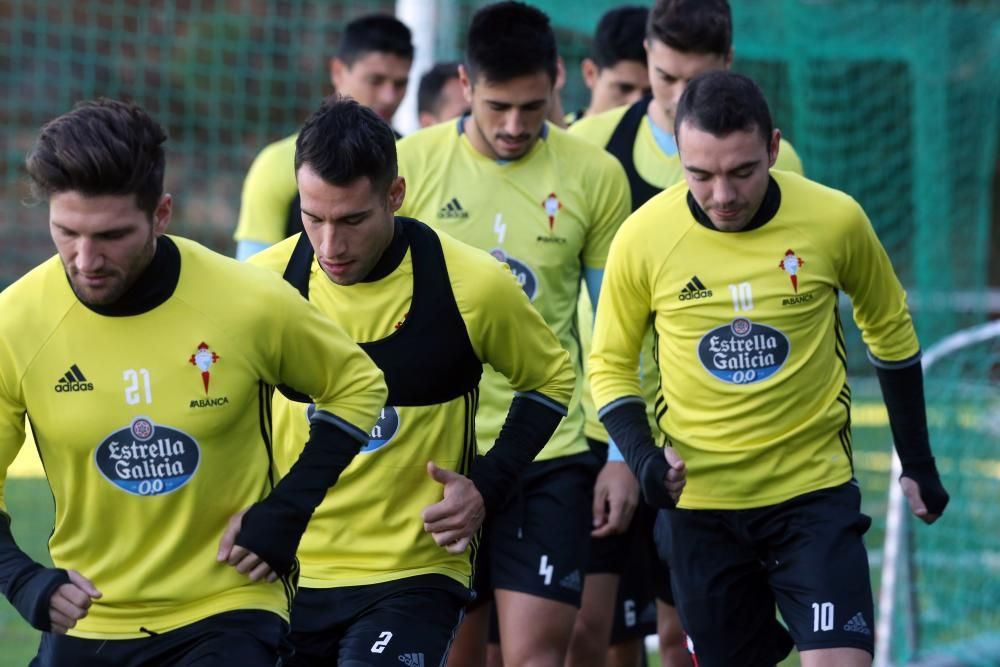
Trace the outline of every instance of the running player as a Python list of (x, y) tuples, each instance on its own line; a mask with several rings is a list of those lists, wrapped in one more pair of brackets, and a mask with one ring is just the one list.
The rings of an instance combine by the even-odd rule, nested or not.
[[(14, 544), (5, 505), (0, 513), (0, 590), (33, 627), (45, 631), (34, 665), (275, 665), (297, 576), (296, 549), (314, 508), (366, 440), (387, 394), (381, 372), (347, 335), (272, 274), (234, 262), (183, 238), (166, 236), (173, 199), (163, 191), (165, 133), (139, 107), (107, 99), (83, 104), (47, 124), (27, 158), (27, 170), (38, 196), (49, 200), (50, 229), (58, 254), (0, 293), (0, 469), (5, 472), (23, 443), (25, 417), (29, 418), (55, 504), (55, 527), (49, 542), (53, 569), (34, 562)], [(316, 406), (299, 460), (278, 484), (271, 473), (270, 386), (282, 382), (315, 397)]]
[[(772, 627), (776, 602), (806, 667), (871, 665), (873, 609), (867, 555), (862, 539), (871, 519), (860, 512), (860, 493), (853, 472), (845, 345), (836, 301), (841, 290), (853, 299), (854, 313), (880, 380), (903, 473), (901, 484), (915, 514), (930, 524), (943, 512), (948, 500), (932, 458), (926, 427), (919, 347), (901, 286), (862, 208), (849, 196), (773, 167), (782, 145), (762, 92), (749, 78), (719, 70), (693, 79), (676, 107), (675, 130), (686, 180), (654, 198), (623, 225), (613, 244), (597, 318), (590, 369), (593, 391), (603, 424), (625, 453), (649, 504), (676, 508), (659, 514), (656, 539), (668, 554), (678, 609), (702, 667), (775, 665), (790, 649), (776, 644)], [(666, 439), (666, 450), (654, 447), (636, 374), (644, 330), (652, 317), (662, 384), (657, 419)], [(693, 298), (689, 285), (703, 286)]]
[[(629, 176), (633, 211), (662, 190), (682, 180), (683, 176), (673, 137), (674, 109), (689, 80), (705, 72), (729, 68), (733, 59), (731, 11), (727, 0), (658, 0), (651, 11), (646, 28), (645, 47), (652, 96), (579, 122), (572, 126), (572, 133), (603, 147), (617, 157)], [(642, 559), (656, 560), (655, 556), (641, 555), (641, 549), (631, 548), (628, 553), (641, 560), (625, 569), (616, 613), (612, 644), (619, 657), (613, 663), (622, 667), (636, 664), (646, 653), (639, 634), (644, 628), (628, 624), (625, 616), (633, 607), (642, 611), (646, 606), (646, 595), (655, 592), (661, 662), (667, 667), (688, 667), (691, 661), (670, 590), (669, 568), (657, 569), (652, 587), (646, 584)], [(658, 379), (652, 359), (652, 334), (647, 334), (642, 356), (642, 383), (652, 430), (657, 432), (654, 413)], [(784, 138), (775, 168), (802, 173), (801, 162), (790, 144)], [(651, 536), (655, 513), (641, 507), (633, 530)], [(614, 560), (615, 541), (595, 545), (597, 564)], [(590, 396), (586, 392), (583, 402), (588, 415), (588, 436), (600, 438)], [(589, 320), (581, 317), (581, 335), (586, 353), (590, 338)], [(690, 295), (695, 297), (702, 289), (694, 282)]]
[[(336, 94), (351, 97), (375, 111), (389, 123), (406, 94), (414, 52), (410, 30), (401, 22), (392, 16), (377, 14), (360, 17), (347, 24), (337, 53), (329, 62), (330, 79)], [(265, 147), (251, 165), (244, 182), (238, 223), (234, 236), (237, 243), (236, 257), (242, 260), (287, 237), (302, 231), (301, 219), (296, 200), (297, 190), (293, 166), (296, 136), (292, 135)]]
[[(354, 337), (384, 371), (390, 396), (369, 442), (313, 517), (299, 551), (303, 575), (292, 613), (293, 665), (365, 664), (370, 665), (442, 665), (468, 599), (481, 522), (504, 504), (519, 475), (553, 434), (572, 397), (574, 379), (568, 356), (504, 264), (413, 219), (393, 217), (405, 197), (406, 183), (397, 175), (396, 150), (391, 128), (370, 110), (350, 100), (330, 100), (315, 114), (299, 132), (295, 159), (305, 232), (256, 255), (251, 261), (278, 271)], [(484, 362), (501, 372), (517, 392), (494, 448), (477, 460), (474, 423)], [(279, 470), (295, 459), (308, 426), (307, 406), (284, 396), (275, 396), (275, 425)]]
[(590, 103), (587, 107), (568, 114), (565, 119), (567, 127), (585, 117), (589, 117), (620, 106), (632, 104), (650, 93), (648, 72), (646, 64), (646, 54), (642, 46), (649, 9), (641, 6), (624, 6), (610, 10), (602, 16), (596, 29), (591, 48), (591, 56), (583, 59), (581, 63), (581, 71), (584, 82), (591, 93)]
[(442, 62), (436, 64), (421, 77), (418, 88), (418, 119), (421, 128), (450, 120), (464, 114), (468, 109), (458, 74), (458, 62)]
[[(628, 210), (627, 184), (620, 166), (608, 154), (545, 122), (557, 72), (556, 42), (546, 15), (522, 3), (504, 2), (478, 10), (469, 29), (465, 64), (459, 71), (472, 112), (455, 123), (425, 129), (399, 142), (400, 173), (414, 184), (400, 212), (418, 218), (492, 254), (509, 265), (528, 296), (557, 335), (579, 371), (579, 347), (575, 331), (576, 306), (582, 274), (596, 301), (607, 246)], [(583, 587), (588, 541), (595, 519), (591, 510), (597, 463), (589, 451), (582, 431), (583, 415), (575, 399), (567, 417), (526, 475), (515, 499), (492, 517), (485, 537), (492, 581), (476, 583), (480, 594), (495, 590), (504, 662), (513, 665), (526, 663), (562, 665)], [(498, 434), (512, 395), (507, 379), (489, 369), (484, 375), (477, 429), (480, 451), (487, 452)], [(612, 511), (595, 517), (601, 528), (612, 519), (614, 530), (627, 526), (626, 498), (635, 498), (636, 483), (622, 462), (613, 462), (600, 470), (598, 496), (612, 498)], [(480, 648), (485, 608), (478, 608), (461, 630), (460, 639), (470, 641), (452, 652), (456, 662), (482, 663), (466, 646)]]

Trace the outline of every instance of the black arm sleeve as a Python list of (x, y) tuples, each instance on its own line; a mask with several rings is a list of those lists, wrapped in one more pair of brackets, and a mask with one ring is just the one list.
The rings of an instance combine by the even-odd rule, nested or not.
[(922, 499), (931, 514), (942, 514), (950, 498), (941, 482), (930, 447), (925, 406), (922, 369), (918, 360), (911, 364), (900, 367), (875, 366), (888, 414), (895, 447), (902, 466), (902, 476), (911, 478), (919, 485)]
[(487, 512), (491, 513), (503, 505), (513, 488), (517, 477), (534, 459), (551, 437), (565, 413), (565, 407), (561, 412), (557, 407), (525, 395), (516, 395), (513, 400), (502, 429), (494, 445), (486, 455), (477, 458), (473, 464), (470, 477), (483, 498)]
[(17, 546), (10, 528), (10, 517), (0, 511), (0, 590), (12, 605), (33, 628), (46, 632), (51, 630), (49, 603), (51, 597), (59, 586), (70, 581), (65, 570), (53, 568), (47, 568), (34, 561)]
[(637, 478), (644, 497), (651, 506), (662, 508), (671, 508), (676, 505), (665, 488), (665, 480), (669, 468), (662, 449), (655, 446), (642, 399), (630, 397), (611, 404), (600, 411), (599, 416), (608, 433), (619, 448), (633, 473)]
[(291, 572), (299, 542), (314, 511), (362, 446), (357, 434), (349, 432), (332, 420), (323, 419), (318, 411), (312, 418), (309, 439), (296, 462), (266, 498), (250, 507), (244, 516), (236, 543), (261, 557), (274, 571), (283, 576)]

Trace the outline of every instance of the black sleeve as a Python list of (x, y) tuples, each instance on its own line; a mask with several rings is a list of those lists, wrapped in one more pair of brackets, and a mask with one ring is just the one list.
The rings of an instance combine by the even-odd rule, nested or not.
[(599, 412), (599, 417), (612, 439), (619, 448), (633, 473), (637, 479), (646, 502), (655, 507), (664, 508), (671, 508), (676, 505), (665, 488), (665, 480), (669, 468), (662, 449), (655, 446), (647, 419), (644, 401), (638, 397), (627, 397), (608, 405)]
[(551, 437), (565, 413), (565, 407), (534, 394), (530, 395), (518, 394), (514, 398), (501, 431), (494, 445), (486, 455), (477, 458), (473, 464), (470, 477), (482, 496), (487, 512), (491, 513), (503, 505), (513, 488), (517, 477), (534, 459)]
[(309, 438), (297, 461), (266, 498), (250, 507), (244, 516), (236, 543), (259, 556), (279, 575), (287, 575), (292, 569), (299, 542), (315, 509), (363, 445), (358, 433), (349, 432), (337, 417), (318, 411), (311, 418)]
[(51, 630), (49, 611), (49, 600), (58, 587), (70, 581), (65, 570), (45, 567), (33, 560), (18, 547), (13, 537), (10, 527), (10, 516), (0, 511), (0, 590), (18, 612), (35, 629), (46, 632)]
[(941, 482), (930, 447), (924, 396), (922, 368), (918, 358), (908, 365), (888, 365), (873, 358), (883, 397), (887, 410), (896, 451), (902, 465), (902, 476), (911, 478), (919, 485), (922, 499), (931, 514), (942, 514), (950, 498)]

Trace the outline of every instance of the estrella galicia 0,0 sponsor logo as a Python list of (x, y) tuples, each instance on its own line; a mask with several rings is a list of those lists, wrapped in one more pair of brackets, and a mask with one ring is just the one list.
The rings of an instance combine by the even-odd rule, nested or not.
[(519, 260), (508, 255), (501, 249), (497, 248), (490, 251), (490, 254), (500, 261), (507, 264), (516, 279), (528, 297), (530, 301), (534, 301), (537, 294), (538, 286), (537, 278), (531, 268)]
[(360, 449), (359, 453), (363, 454), (372, 452), (388, 444), (392, 441), (399, 431), (400, 421), (398, 412), (393, 406), (386, 406), (381, 410), (379, 418), (372, 430), (370, 435), (370, 439), (367, 444)]
[(749, 384), (763, 381), (779, 371), (789, 356), (790, 344), (786, 335), (777, 329), (743, 318), (736, 318), (730, 323), (707, 332), (700, 340), (698, 346), (699, 360), (707, 371), (721, 381), (733, 384)]
[(135, 495), (146, 496), (167, 494), (183, 486), (193, 477), (200, 463), (200, 448), (196, 441), (188, 434), (170, 427), (155, 424), (147, 417), (136, 417), (129, 426), (115, 431), (106, 437), (95, 450), (95, 462), (102, 475), (115, 486)]

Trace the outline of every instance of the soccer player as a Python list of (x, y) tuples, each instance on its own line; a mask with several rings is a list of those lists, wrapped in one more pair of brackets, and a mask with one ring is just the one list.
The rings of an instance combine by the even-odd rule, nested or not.
[[(49, 542), (53, 569), (34, 562), (14, 544), (5, 505), (0, 513), (0, 590), (32, 626), (44, 632), (34, 665), (275, 665), (297, 576), (296, 548), (313, 510), (366, 440), (387, 395), (381, 372), (352, 340), (286, 284), (262, 269), (241, 265), (188, 240), (166, 235), (173, 199), (163, 192), (165, 134), (158, 124), (137, 106), (111, 100), (85, 103), (45, 125), (26, 162), (37, 196), (49, 199), (50, 230), (58, 253), (0, 293), (0, 470), (6, 471), (22, 444), (27, 415), (55, 502), (55, 527)], [(270, 385), (283, 383), (316, 398), (309, 433), (297, 462), (280, 482), (271, 474)]]
[[(777, 651), (771, 626), (776, 602), (806, 667), (871, 665), (873, 608), (866, 550), (861, 539), (871, 520), (860, 512), (860, 493), (853, 472), (845, 344), (836, 302), (841, 291), (852, 297), (854, 314), (879, 377), (903, 471), (901, 483), (914, 514), (930, 524), (943, 512), (948, 500), (931, 454), (925, 417), (919, 347), (902, 289), (863, 209), (850, 197), (789, 172), (772, 170), (782, 145), (762, 92), (749, 78), (719, 70), (692, 80), (678, 104), (674, 126), (686, 180), (654, 198), (623, 225), (612, 246), (596, 321), (590, 371), (593, 391), (603, 423), (624, 452), (649, 504), (670, 510), (660, 513), (656, 536), (668, 553), (678, 609), (701, 665), (774, 665), (788, 650)], [(654, 447), (636, 374), (642, 337), (650, 317), (654, 320), (662, 389), (659, 425), (666, 436), (666, 450)], [(700, 299), (683, 298), (693, 280), (704, 286)]]
[[(289, 665), (372, 664), (442, 665), (470, 594), (472, 568), (482, 520), (503, 505), (519, 475), (546, 443), (567, 410), (575, 384), (569, 357), (507, 268), (486, 253), (437, 232), (417, 220), (393, 217), (405, 198), (406, 182), (397, 175), (396, 146), (390, 127), (371, 111), (350, 100), (328, 100), (299, 133), (295, 160), (305, 232), (264, 251), (250, 260), (281, 273), (354, 337), (383, 370), (389, 390), (388, 401), (368, 443), (315, 514), (299, 550), (303, 578), (293, 607), (291, 639), (297, 653)], [(517, 392), (495, 445), (485, 456), (477, 458), (473, 424), (484, 362), (501, 372)], [(306, 405), (276, 395), (275, 425), (279, 470), (296, 457), (308, 424)]]
[[(329, 62), (330, 79), (336, 94), (351, 97), (375, 111), (389, 123), (406, 94), (414, 52), (410, 30), (400, 21), (392, 16), (376, 14), (359, 17), (346, 25), (338, 52)], [(301, 218), (296, 199), (297, 189), (293, 166), (296, 136), (292, 135), (267, 146), (255, 158), (249, 169), (243, 185), (239, 218), (234, 237), (237, 243), (236, 258), (243, 260), (285, 238), (302, 231)]]
[(423, 128), (455, 118), (465, 113), (468, 109), (459, 77), (457, 62), (442, 62), (436, 64), (421, 77), (418, 89), (418, 103), (419, 125)]
[[(580, 372), (580, 357), (574, 322), (582, 274), (596, 302), (607, 246), (629, 209), (627, 184), (620, 166), (604, 152), (545, 122), (556, 76), (556, 43), (546, 14), (520, 3), (506, 2), (485, 7), (476, 13), (469, 28), (465, 63), (459, 72), (472, 111), (457, 122), (419, 131), (399, 143), (400, 173), (414, 183), (400, 211), (489, 252), (509, 265), (531, 301), (554, 330)], [(637, 492), (636, 483), (622, 461), (603, 466), (597, 479), (599, 498), (612, 497), (611, 513), (591, 511), (598, 463), (588, 451), (578, 399), (574, 399), (567, 417), (529, 469), (514, 500), (495, 513), (486, 526), (486, 548), (492, 580), (476, 583), (479, 594), (495, 590), (504, 663), (562, 665), (583, 587), (590, 530), (596, 528), (624, 529), (628, 519), (622, 508), (626, 497)], [(507, 379), (487, 368), (482, 382), (482, 400), (476, 426), (480, 452), (488, 452), (503, 422), (512, 393)], [(455, 662), (482, 663), (465, 648), (479, 647), (486, 607), (471, 611), (452, 654)]]
[[(633, 211), (654, 195), (682, 180), (683, 174), (673, 135), (674, 109), (688, 82), (700, 73), (729, 68), (733, 59), (731, 11), (727, 0), (657, 0), (649, 15), (644, 43), (652, 95), (630, 105), (585, 119), (572, 126), (571, 133), (604, 147), (620, 161), (629, 177)], [(662, 567), (655, 572), (653, 586), (643, 586), (646, 569), (641, 559), (656, 560), (655, 555), (641, 554), (640, 548), (629, 548), (629, 553), (640, 562), (629, 564), (624, 571), (612, 640), (613, 651), (619, 655), (621, 666), (634, 665), (646, 652), (639, 635), (646, 629), (639, 624), (629, 627), (622, 615), (628, 599), (635, 599), (635, 606), (641, 609), (646, 607), (646, 595), (655, 591), (661, 661), (668, 667), (688, 667), (691, 662), (670, 589), (668, 568)], [(652, 334), (647, 334), (641, 358), (643, 395), (647, 398), (647, 411), (653, 433), (657, 432), (655, 419), (658, 379), (653, 357)], [(783, 139), (775, 168), (802, 173), (802, 164), (791, 145)], [(623, 541), (619, 538), (594, 545), (597, 564), (613, 560)], [(655, 513), (641, 507), (631, 531), (650, 536)], [(591, 438), (601, 438), (588, 392), (583, 398), (588, 417), (587, 432)], [(586, 355), (590, 339), (590, 318), (581, 317), (580, 330)], [(695, 299), (703, 291), (696, 281), (687, 296)]]
[(580, 65), (584, 83), (591, 92), (590, 106), (567, 115), (566, 124), (571, 125), (582, 118), (592, 116), (617, 107), (634, 103), (650, 93), (645, 51), (642, 46), (649, 9), (641, 6), (624, 6), (610, 10), (600, 18), (591, 47), (591, 56), (583, 59)]

